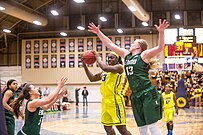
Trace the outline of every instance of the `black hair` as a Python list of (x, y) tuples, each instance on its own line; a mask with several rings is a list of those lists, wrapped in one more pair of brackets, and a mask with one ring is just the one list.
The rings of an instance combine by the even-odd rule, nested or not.
[(118, 62), (119, 64), (123, 64), (123, 63), (120, 56), (118, 58)]
[(6, 90), (10, 88), (8, 87), (15, 81), (17, 81), (15, 79), (11, 79), (7, 81), (7, 86)]
[(14, 111), (14, 114), (18, 119), (20, 111), (19, 109), (22, 104), (23, 100), (26, 99), (28, 100), (30, 97), (29, 91), (31, 90), (30, 85), (32, 84), (26, 84), (23, 88), (23, 90), (22, 95), (21, 93), (15, 101), (14, 99), (14, 103), (13, 101), (11, 105)]

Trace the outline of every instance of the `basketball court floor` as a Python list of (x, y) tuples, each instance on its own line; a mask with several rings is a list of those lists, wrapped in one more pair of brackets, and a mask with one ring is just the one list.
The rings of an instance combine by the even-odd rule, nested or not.
[[(42, 125), (41, 131), (41, 135), (105, 135), (105, 132), (101, 123), (100, 122), (100, 103), (89, 103), (89, 106), (85, 107), (84, 108), (80, 102), (79, 108), (78, 106), (77, 108), (73, 102), (70, 106), (70, 110), (64, 111), (50, 112), (47, 114), (45, 114)], [(175, 115), (174, 124), (174, 129), (173, 134), (176, 135), (203, 135), (203, 109), (198, 108), (196, 109), (193, 108), (189, 109), (179, 109), (179, 115)], [(131, 108), (126, 108), (127, 118), (127, 127), (130, 132), (134, 135), (139, 135), (138, 130), (138, 129), (134, 120)], [(166, 125), (163, 119), (158, 122), (158, 126), (161, 130), (163, 135), (164, 135), (168, 134), (167, 133)], [(16, 132), (19, 130), (23, 123), (22, 120), (16, 120)], [(118, 131), (116, 129), (117, 135), (119, 135)]]

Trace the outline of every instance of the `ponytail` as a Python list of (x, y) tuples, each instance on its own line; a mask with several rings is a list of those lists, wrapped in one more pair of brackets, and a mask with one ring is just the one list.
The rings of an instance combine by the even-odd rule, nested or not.
[(24, 95), (22, 94), (20, 95), (19, 95), (17, 99), (12, 102), (11, 105), (13, 109), (14, 114), (18, 119), (20, 112), (20, 110), (19, 109), (22, 104), (22, 103), (24, 99)]

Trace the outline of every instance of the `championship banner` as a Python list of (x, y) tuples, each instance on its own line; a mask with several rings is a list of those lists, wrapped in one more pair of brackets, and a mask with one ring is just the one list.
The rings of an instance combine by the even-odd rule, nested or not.
[(98, 38), (96, 38), (96, 48), (97, 52), (101, 52), (102, 50), (102, 43), (100, 39)]
[(75, 52), (75, 39), (69, 39), (69, 52)]
[(199, 57), (203, 57), (203, 44), (198, 44), (198, 51)]
[(60, 39), (60, 53), (65, 53), (66, 51), (66, 40), (64, 39)]
[(93, 38), (87, 38), (87, 50), (93, 50)]
[(39, 60), (39, 55), (34, 55), (34, 68), (39, 68), (40, 67)]
[(128, 49), (129, 50), (131, 46), (131, 40), (130, 36), (126, 36), (128, 37), (124, 37), (124, 43), (125, 49)]
[(57, 68), (57, 55), (56, 54), (52, 54), (51, 57), (51, 68)]
[(81, 54), (78, 54), (78, 67), (80, 67), (81, 69), (82, 65)]
[(169, 56), (174, 56), (175, 54), (175, 49), (174, 44), (170, 44), (168, 47), (170, 48), (168, 48), (169, 52)]
[(26, 41), (26, 43), (25, 50), (26, 54), (30, 54), (31, 52), (31, 41)]
[(84, 40), (85, 39), (82, 38), (78, 39), (78, 52), (84, 52)]
[(61, 68), (65, 68), (66, 66), (66, 54), (60, 54), (60, 66)]
[(164, 54), (165, 58), (169, 56), (170, 56), (169, 53), (169, 45), (165, 44), (164, 49)]
[(69, 66), (70, 68), (74, 68), (75, 66), (75, 55), (73, 54), (69, 54)]
[(51, 53), (56, 53), (57, 51), (57, 41), (55, 40), (51, 40)]
[(34, 53), (37, 54), (40, 52), (40, 45), (38, 40), (37, 40), (35, 41), (34, 42)]
[(198, 44), (197, 43), (193, 43), (192, 48), (192, 57), (198, 57)]
[(48, 68), (48, 55), (43, 55), (42, 58), (42, 64), (43, 68)]
[(27, 68), (31, 68), (31, 55), (26, 55), (25, 62), (25, 67)]
[(121, 48), (121, 37), (115, 37), (115, 44), (119, 47)]
[(48, 53), (48, 40), (43, 40), (42, 43), (42, 52), (44, 53)]

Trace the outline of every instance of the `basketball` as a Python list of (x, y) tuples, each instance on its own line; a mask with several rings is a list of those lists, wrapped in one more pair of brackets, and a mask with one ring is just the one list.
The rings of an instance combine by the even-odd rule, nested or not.
[(82, 56), (82, 58), (85, 64), (93, 64), (96, 60), (95, 56), (90, 49), (89, 51), (85, 51)]

